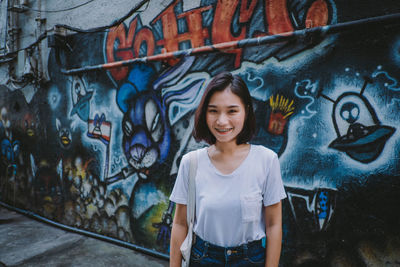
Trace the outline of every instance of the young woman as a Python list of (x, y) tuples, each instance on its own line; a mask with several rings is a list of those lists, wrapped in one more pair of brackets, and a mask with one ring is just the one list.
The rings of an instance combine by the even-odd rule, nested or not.
[[(195, 242), (192, 247), (190, 266), (278, 266), (281, 251), (282, 233), (282, 223), (281, 200), (286, 197), (282, 182), (278, 157), (273, 151), (262, 146), (248, 144), (255, 131), (255, 118), (250, 95), (247, 86), (239, 76), (224, 72), (214, 77), (207, 87), (195, 115), (195, 123), (193, 134), (197, 141), (205, 141), (211, 145), (198, 151), (198, 164), (196, 176), (196, 203), (194, 231), (195, 235)], [(189, 158), (185, 155), (182, 159), (174, 188), (170, 197), (171, 201), (176, 202), (176, 207), (172, 230), (170, 250), (170, 266), (180, 266), (181, 262), (180, 247), (187, 234), (186, 207), (188, 195)], [(261, 239), (266, 236), (266, 248), (263, 248)]]

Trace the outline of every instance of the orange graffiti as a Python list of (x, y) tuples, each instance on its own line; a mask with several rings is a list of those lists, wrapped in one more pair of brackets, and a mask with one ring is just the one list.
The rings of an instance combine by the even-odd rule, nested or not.
[[(264, 0), (264, 17), (256, 18), (265, 22), (265, 31), (258, 31), (249, 37), (250, 25), (258, 0), (219, 0), (214, 4), (196, 8), (177, 14), (177, 7), (181, 0), (176, 0), (151, 21), (150, 26), (161, 23), (161, 39), (156, 40), (152, 28), (143, 25), (138, 30), (140, 18), (136, 16), (129, 25), (129, 30), (122, 24), (111, 29), (108, 33), (106, 43), (106, 58), (109, 63), (146, 56), (152, 56), (158, 51), (162, 53), (179, 51), (182, 42), (188, 42), (193, 49), (205, 46), (207, 41), (215, 46), (211, 50), (219, 49), (219, 44), (229, 42), (236, 42), (248, 38), (265, 35), (272, 35), (292, 32), (294, 28), (289, 16), (286, 0)], [(308, 9), (306, 13), (305, 24), (307, 28), (327, 25), (329, 18), (329, 9), (326, 0), (316, 0)], [(110, 72), (113, 78), (119, 81), (124, 79), (128, 74), (129, 68), (118, 63), (110, 65)], [(242, 48), (234, 48), (223, 52), (235, 54), (234, 68), (240, 67), (242, 56)], [(214, 17), (211, 23), (206, 26), (203, 20), (203, 16), (206, 11), (211, 11)], [(178, 27), (178, 20), (185, 21), (186, 28), (184, 32)], [(168, 65), (174, 65), (179, 61), (175, 57), (167, 60)], [(233, 32), (233, 28), (238, 29)], [(141, 46), (146, 48), (141, 50)]]
[[(236, 41), (246, 38), (247, 27), (241, 27), (240, 33), (234, 36), (231, 31), (232, 20), (236, 11), (238, 5), (238, 1), (229, 1), (219, 0), (216, 6), (212, 29), (212, 43), (216, 44), (225, 42)], [(248, 0), (243, 0), (241, 4), (239, 22), (242, 24), (247, 23), (250, 19), (253, 13), (255, 5), (257, 1), (255, 0), (250, 0), (251, 3), (248, 9)], [(230, 49), (229, 53), (236, 53), (235, 64), (236, 68), (240, 66), (241, 59), (242, 49)]]
[[(125, 25), (121, 23), (118, 27), (111, 28), (107, 36), (106, 49), (106, 56), (108, 62), (114, 62), (120, 60), (124, 60), (133, 58), (134, 56), (131, 50), (129, 49), (132, 45), (133, 37), (136, 29), (137, 21), (136, 17), (130, 24), (128, 35), (126, 37), (126, 32)], [(118, 67), (110, 70), (111, 75), (117, 80), (121, 80), (125, 78), (128, 72), (128, 67)], [(117, 41), (118, 46), (116, 50), (114, 46)]]
[(265, 14), (267, 19), (268, 25), (268, 34), (273, 35), (293, 31), (293, 27), (289, 17), (288, 12), (286, 5), (286, 0), (266, 0)]
[(323, 26), (327, 25), (328, 21), (328, 8), (327, 3), (323, 0), (318, 0), (312, 4), (307, 13), (306, 20), (306, 27), (309, 28), (314, 27)]
[[(176, 5), (180, 0), (177, 0), (164, 11), (152, 21), (152, 24), (156, 23), (157, 21), (161, 19), (163, 31), (164, 38), (157, 41), (157, 45), (164, 46), (165, 51), (171, 52), (179, 50), (179, 43), (185, 41), (190, 41), (192, 48), (203, 46), (205, 45), (204, 39), (209, 38), (209, 34), (208, 29), (202, 26), (202, 12), (206, 11), (212, 8), (211, 6), (202, 7), (185, 12), (176, 16), (174, 9)], [(178, 30), (177, 19), (186, 19), (188, 27), (188, 31), (184, 33), (179, 33)], [(173, 59), (168, 61), (169, 65), (174, 65), (178, 61)]]
[[(155, 43), (154, 36), (152, 32), (149, 28), (145, 27), (144, 27), (136, 34), (134, 42), (134, 54), (138, 57), (149, 56), (154, 54), (155, 47)], [(147, 47), (147, 52), (145, 55), (141, 55), (140, 52), (140, 48), (143, 43), (145, 43)]]

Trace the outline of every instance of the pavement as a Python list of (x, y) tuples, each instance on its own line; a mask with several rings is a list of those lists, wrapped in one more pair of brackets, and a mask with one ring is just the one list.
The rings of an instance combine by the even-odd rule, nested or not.
[(156, 267), (168, 266), (169, 264), (167, 260), (151, 256), (138, 251), (94, 238), (76, 233), (70, 232), (43, 222), (37, 220), (0, 206), (0, 266), (74, 266), (99, 266), (125, 266)]

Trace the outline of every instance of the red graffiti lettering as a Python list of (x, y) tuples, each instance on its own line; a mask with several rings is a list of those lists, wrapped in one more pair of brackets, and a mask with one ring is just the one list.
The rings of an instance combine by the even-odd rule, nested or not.
[(181, 34), (180, 39), (181, 40), (185, 40), (190, 36), (190, 40), (193, 48), (196, 47), (204, 46), (205, 42), (204, 41), (205, 38), (209, 38), (209, 34), (208, 29), (203, 27), (202, 24), (202, 18), (201, 13), (210, 9), (211, 9), (211, 6), (207, 6), (205, 7), (204, 7), (192, 10), (179, 15), (178, 14), (178, 18), (186, 18), (186, 20), (188, 24), (188, 33), (186, 34)]
[[(177, 0), (171, 5), (163, 12), (152, 21), (152, 24), (161, 19), (164, 39), (157, 41), (157, 45), (164, 46), (163, 51), (171, 52), (179, 50), (179, 43), (185, 41), (190, 41), (192, 48), (204, 46), (204, 39), (209, 37), (208, 29), (202, 26), (202, 18), (201, 13), (212, 8), (208, 6), (195, 9), (189, 11), (178, 15), (177, 17), (175, 14), (174, 9), (179, 0)], [(185, 18), (188, 26), (188, 31), (184, 33), (178, 33), (177, 19), (181, 19)], [(177, 63), (177, 59), (172, 59), (167, 61), (171, 66)]]
[[(147, 28), (143, 28), (136, 34), (134, 42), (134, 52), (137, 57), (148, 56), (153, 55), (154, 53), (155, 47), (155, 43), (154, 36), (151, 30)], [(141, 55), (140, 52), (140, 48), (143, 43), (144, 41), (147, 47), (147, 51), (146, 55)]]
[[(212, 43), (216, 44), (225, 42), (236, 41), (246, 38), (246, 27), (242, 27), (239, 34), (235, 37), (231, 32), (231, 28), (233, 21), (234, 15), (238, 5), (238, 0), (231, 1), (219, 0), (216, 6), (214, 19), (212, 29)], [(248, 0), (243, 0), (241, 3), (239, 21), (242, 24), (247, 23), (250, 19), (255, 7), (257, 0), (251, 0), (250, 6), (247, 8), (248, 4)], [(236, 53), (235, 64), (236, 68), (240, 66), (242, 51), (242, 49), (233, 49), (226, 52)]]
[[(162, 29), (162, 39), (156, 41), (152, 29), (148, 27), (143, 27), (137, 31), (138, 17), (129, 24), (129, 31), (123, 24), (113, 28), (108, 32), (106, 44), (106, 58), (109, 63), (140, 57), (154, 55), (157, 45), (162, 53), (179, 51), (180, 43), (189, 42), (192, 48), (203, 47), (208, 39), (214, 45), (227, 42), (235, 42), (246, 38), (258, 0), (218, 0), (216, 4), (197, 8), (178, 14), (174, 13), (181, 0), (176, 0), (151, 21), (151, 25), (161, 21)], [(266, 22), (264, 33), (257, 33), (252, 36), (273, 35), (293, 31), (294, 27), (291, 21), (287, 7), (287, 0), (264, 0), (265, 8), (264, 12), (265, 18), (256, 18)], [(307, 10), (304, 23), (308, 27), (326, 26), (329, 21), (329, 9), (326, 0), (315, 0)], [(123, 80), (127, 75), (130, 67), (122, 66), (110, 69), (111, 75), (118, 81)], [(223, 51), (235, 55), (234, 68), (240, 67), (242, 56), (242, 47)], [(213, 9), (214, 17), (210, 28), (204, 27), (203, 12)], [(179, 32), (178, 25), (178, 20), (185, 20), (187, 27), (186, 32)], [(167, 59), (168, 65), (174, 65), (180, 60), (176, 58)], [(237, 28), (237, 32), (232, 32), (233, 26)]]
[(266, 0), (265, 5), (265, 14), (267, 19), (268, 25), (268, 34), (272, 35), (287, 32), (293, 31), (293, 27), (291, 23), (286, 5), (286, 0)]
[[(250, 5), (248, 4), (249, 0), (242, 0), (241, 5), (240, 11), (240, 15), (239, 22), (242, 23), (247, 23), (250, 19), (253, 13), (255, 7), (257, 3), (257, 0), (250, 0)], [(249, 6), (248, 8), (246, 7)]]
[(312, 4), (307, 13), (306, 20), (306, 27), (316, 27), (323, 26), (327, 25), (328, 21), (328, 16), (329, 12), (327, 4), (324, 0), (318, 0)]
[[(145, 27), (136, 32), (137, 24), (137, 17), (130, 24), (128, 33), (126, 36), (126, 30), (123, 24), (113, 28), (109, 32), (107, 37), (106, 48), (106, 56), (108, 62), (112, 62), (131, 59), (140, 56), (148, 56), (154, 54), (155, 47), (155, 43), (154, 36), (151, 30)], [(118, 81), (123, 80), (128, 73), (129, 67), (119, 67), (110, 69), (111, 75)], [(147, 49), (146, 55), (140, 55), (140, 48), (144, 42)], [(119, 46), (115, 47), (116, 43)]]
[[(134, 56), (131, 50), (133, 37), (136, 30), (137, 22), (136, 17), (131, 23), (129, 29), (128, 36), (126, 36), (126, 30), (124, 24), (120, 24), (120, 25), (111, 29), (108, 34), (107, 39), (106, 45), (107, 47), (106, 51), (107, 62), (112, 62), (129, 59), (133, 58)], [(125, 78), (128, 72), (128, 67), (118, 67), (109, 70), (111, 74), (117, 81), (121, 80)], [(118, 47), (115, 49), (114, 44), (118, 43)]]

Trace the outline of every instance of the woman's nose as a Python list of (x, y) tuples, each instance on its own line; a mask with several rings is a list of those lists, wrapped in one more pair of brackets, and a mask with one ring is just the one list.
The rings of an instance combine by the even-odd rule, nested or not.
[(217, 123), (220, 124), (225, 124), (227, 122), (227, 118), (226, 114), (222, 113), (218, 116), (217, 121)]

